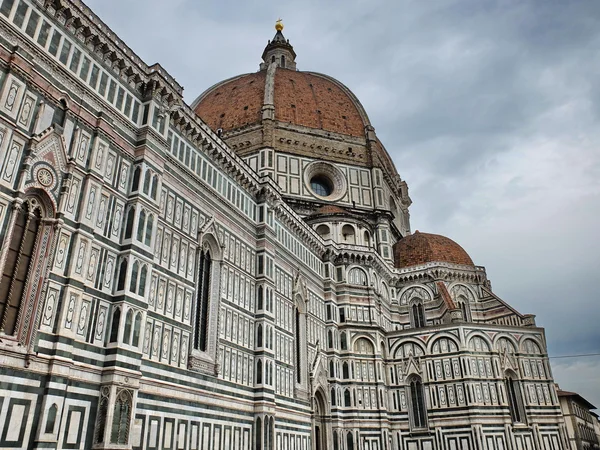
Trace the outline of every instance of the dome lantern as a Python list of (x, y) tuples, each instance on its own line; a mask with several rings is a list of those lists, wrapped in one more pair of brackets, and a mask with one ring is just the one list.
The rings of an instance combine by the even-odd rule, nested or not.
[(282, 33), (284, 26), (281, 19), (278, 19), (275, 25), (276, 33), (273, 39), (269, 41), (263, 52), (262, 57), (263, 62), (260, 65), (260, 70), (266, 70), (271, 63), (275, 63), (278, 67), (287, 69), (296, 70), (296, 64), (295, 60), (296, 54), (292, 46)]

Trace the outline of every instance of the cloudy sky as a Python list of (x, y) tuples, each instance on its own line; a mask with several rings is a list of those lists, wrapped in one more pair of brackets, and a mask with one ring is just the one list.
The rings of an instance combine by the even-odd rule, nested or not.
[[(358, 96), (410, 189), (412, 229), (447, 235), (462, 244), (477, 264), (485, 266), (495, 292), (522, 312), (537, 314), (537, 324), (545, 328), (551, 356), (600, 353), (600, 75), (600, 1), (433, 0), (249, 1), (200, 2), (191, 0), (87, 0), (88, 5), (147, 63), (160, 62), (184, 87), (188, 104), (213, 83), (238, 74), (256, 71), (266, 42), (274, 36), (273, 22), (280, 16), (285, 24), (284, 34), (296, 49), (298, 69), (326, 73), (342, 81)], [(563, 389), (576, 390), (600, 408), (600, 356), (552, 360), (555, 377)]]

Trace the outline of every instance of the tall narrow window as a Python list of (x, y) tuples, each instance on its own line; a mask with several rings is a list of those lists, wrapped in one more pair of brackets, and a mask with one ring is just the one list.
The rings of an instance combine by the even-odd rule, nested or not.
[(156, 175), (154, 175), (152, 179), (151, 194), (152, 199), (156, 200), (157, 195), (158, 181), (158, 176)]
[(49, 408), (46, 420), (45, 429), (44, 433), (53, 433), (54, 431), (57, 415), (57, 406), (55, 403)]
[(525, 423), (525, 415), (523, 409), (522, 402), (522, 398), (518, 382), (515, 379), (513, 374), (508, 373), (505, 380), (508, 399), (508, 402), (512, 420), (516, 423)]
[(263, 369), (262, 360), (258, 360), (256, 366), (256, 383), (258, 384), (262, 384), (263, 373)]
[(206, 351), (207, 347), (208, 325), (208, 315), (209, 301), (210, 285), (211, 259), (209, 251), (202, 251), (200, 255), (199, 270), (199, 277), (197, 287), (196, 320), (195, 325), (194, 348), (201, 351)]
[(109, 340), (110, 344), (111, 343), (117, 342), (118, 336), (119, 327), (120, 319), (121, 311), (120, 313), (120, 308), (115, 308), (114, 312), (113, 312), (111, 328)]
[(334, 430), (333, 433), (333, 450), (339, 450), (338, 438), (338, 434), (337, 431)]
[(331, 388), (331, 404), (332, 406), (336, 406), (336, 392), (335, 388)]
[(419, 328), (427, 326), (426, 325), (426, 324), (423, 305), (420, 303), (416, 303), (412, 305), (412, 314), (413, 324), (415, 328)]
[(342, 369), (343, 375), (343, 379), (349, 379), (349, 367), (347, 362), (343, 362)]
[(144, 236), (146, 218), (146, 214), (144, 210), (142, 209), (139, 215), (137, 231), (137, 235), (136, 237), (139, 242), (143, 242)]
[(263, 287), (261, 286), (259, 286), (257, 290), (257, 310), (262, 310), (263, 308)]
[(145, 234), (144, 243), (146, 246), (150, 246), (152, 237), (153, 229), (154, 218), (153, 215), (149, 215), (146, 221), (146, 229)]
[(125, 228), (124, 239), (128, 239), (131, 238), (132, 234), (135, 215), (135, 209), (136, 208), (132, 207), (128, 210), (127, 217), (125, 224)]
[(126, 390), (122, 390), (118, 395), (115, 404), (114, 412), (111, 431), (111, 443), (124, 445), (128, 444), (129, 432), (131, 418), (132, 404), (132, 400), (131, 393)]
[(262, 450), (262, 422), (261, 418), (257, 418), (256, 420), (255, 435), (255, 447), (253, 447), (257, 450)]
[(141, 328), (142, 314), (141, 312), (137, 314), (135, 319), (133, 332), (132, 343), (131, 345), (138, 348), (139, 342)]
[(259, 348), (263, 346), (263, 328), (261, 324), (259, 324), (257, 328), (257, 347)]
[(409, 386), (411, 405), (411, 415), (413, 426), (416, 428), (426, 428), (426, 412), (422, 382), (419, 378), (415, 377), (410, 382)]
[(145, 174), (143, 188), (143, 193), (149, 195), (150, 189), (151, 177), (152, 175), (150, 170), (147, 170)]
[(130, 337), (133, 323), (133, 312), (130, 308), (126, 315), (125, 326), (124, 324), (123, 343), (128, 345), (130, 341)]
[(141, 169), (139, 166), (135, 169), (134, 173), (131, 192), (135, 192), (139, 189), (139, 185), (141, 174)]
[(117, 291), (124, 290), (125, 283), (127, 272), (128, 262), (127, 264), (127, 259), (123, 259), (120, 265), (118, 281), (117, 282)]
[(135, 261), (132, 267), (131, 278), (130, 282), (129, 291), (136, 293), (137, 289), (136, 290), (137, 286), (139, 271), (139, 262)]
[(94, 439), (95, 443), (103, 443), (106, 427), (106, 422), (108, 411), (108, 398), (102, 395), (101, 399), (96, 420), (95, 434)]
[(301, 368), (301, 346), (300, 323), (300, 311), (296, 306), (295, 311), (295, 343), (296, 375), (296, 379), (297, 383), (302, 383)]
[(145, 291), (146, 285), (148, 266), (147, 265), (143, 265), (140, 273), (140, 277), (138, 287), (138, 292), (137, 290), (138, 295), (143, 296), (145, 295)]
[(34, 252), (41, 217), (39, 209), (30, 212), (29, 206), (26, 202), (17, 215), (8, 249), (7, 257), (0, 282), (0, 331), (8, 335), (14, 335), (16, 331), (17, 321), (24, 291), (26, 286), (27, 276), (30, 271), (30, 266)]
[(349, 407), (351, 406), (351, 396), (349, 388), (344, 391), (344, 406)]
[(349, 450), (354, 450), (354, 441), (353, 436), (351, 432), (348, 432), (347, 435), (347, 444), (346, 449)]

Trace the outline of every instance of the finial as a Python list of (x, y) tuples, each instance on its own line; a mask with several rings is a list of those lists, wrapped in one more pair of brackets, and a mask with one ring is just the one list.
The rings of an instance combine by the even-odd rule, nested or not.
[(275, 27), (275, 29), (279, 32), (283, 30), (284, 26), (280, 17), (276, 22)]

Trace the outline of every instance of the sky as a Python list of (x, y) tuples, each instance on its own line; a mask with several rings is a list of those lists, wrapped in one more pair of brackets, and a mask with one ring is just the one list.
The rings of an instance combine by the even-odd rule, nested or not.
[[(477, 264), (485, 267), (495, 293), (523, 313), (535, 313), (537, 326), (545, 327), (550, 357), (600, 353), (600, 81), (600, 1), (437, 0), (251, 1), (136, 0), (87, 0), (87, 4), (148, 64), (158, 62), (185, 87), (184, 98), (188, 104), (212, 84), (232, 76), (257, 71), (264, 45), (275, 35), (274, 22), (281, 17), (285, 26), (283, 32), (296, 51), (298, 69), (325, 73), (341, 81), (358, 96), (408, 187), (413, 203), (410, 209), (412, 229), (446, 235), (461, 244)], [(552, 359), (553, 374), (562, 389), (578, 392), (600, 408), (600, 356)]]

